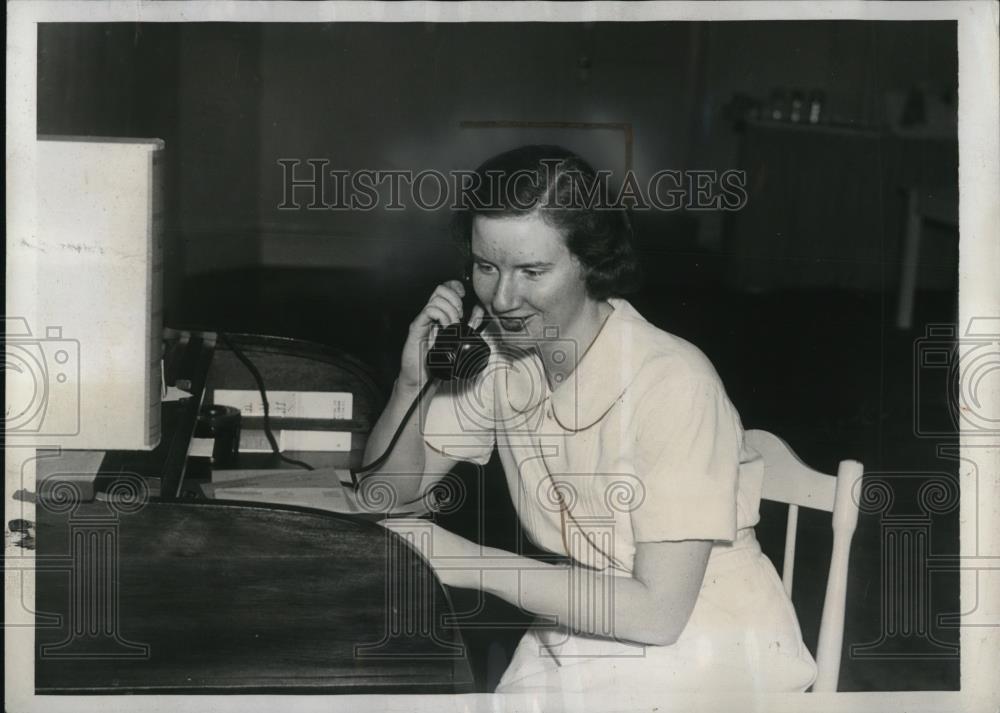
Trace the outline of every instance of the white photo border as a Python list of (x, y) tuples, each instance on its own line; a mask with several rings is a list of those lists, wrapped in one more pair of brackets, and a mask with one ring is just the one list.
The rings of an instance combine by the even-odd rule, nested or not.
[[(1000, 317), (1000, 236), (1000, 107), (998, 103), (998, 2), (991, 0), (944, 2), (522, 2), (192, 2), (11, 0), (7, 6), (6, 178), (7, 182), (7, 313), (32, 317), (33, 254), (17, 248), (20, 240), (32, 233), (35, 222), (35, 171), (37, 22), (168, 22), (191, 21), (287, 22), (654, 21), (775, 20), (957, 20), (959, 56), (959, 164), (960, 206), (959, 325), (968, 325), (974, 317)], [(398, 696), (275, 695), (39, 696), (34, 695), (34, 630), (16, 619), (24, 616), (20, 601), (34, 601), (33, 558), (23, 550), (8, 550), (21, 565), (5, 567), (5, 681), (7, 710), (48, 712), (121, 710), (238, 711), (288, 708), (298, 711), (482, 711), (579, 709), (661, 710), (755, 710), (958, 711), (994, 711), (1000, 708), (1000, 627), (961, 627), (961, 690), (952, 692), (879, 692), (772, 694), (758, 698), (687, 695), (656, 701), (642, 691), (583, 699), (569, 695), (553, 699), (485, 694)], [(972, 437), (963, 429), (962, 440), (960, 535), (963, 561), (974, 562), (961, 572), (961, 598), (965, 619), (977, 606), (981, 612), (1000, 619), (1000, 497), (1000, 442)], [(12, 498), (16, 487), (34, 488), (33, 449), (7, 448), (5, 459), (5, 519), (33, 516), (28, 505)], [(1000, 394), (981, 413), (992, 420), (1000, 419)]]

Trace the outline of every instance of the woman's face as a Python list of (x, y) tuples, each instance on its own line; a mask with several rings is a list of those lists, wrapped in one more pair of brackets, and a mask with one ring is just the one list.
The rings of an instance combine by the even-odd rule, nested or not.
[(517, 217), (490, 217), (478, 216), (474, 219), (471, 237), (471, 250), (473, 258), (473, 286), (477, 297), (499, 324), (501, 334), (505, 339), (539, 341), (552, 338), (571, 339), (593, 327), (586, 322), (597, 319), (597, 302), (587, 295), (584, 268), (577, 258), (571, 254), (560, 231), (546, 223), (537, 212)]

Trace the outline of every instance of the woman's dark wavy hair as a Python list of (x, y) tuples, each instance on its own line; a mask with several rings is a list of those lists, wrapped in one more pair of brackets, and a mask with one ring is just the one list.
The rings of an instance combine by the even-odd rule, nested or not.
[(456, 212), (453, 224), (454, 236), (466, 257), (470, 256), (472, 225), (476, 216), (495, 217), (522, 216), (537, 211), (547, 223), (561, 232), (569, 250), (584, 266), (587, 292), (595, 300), (632, 293), (639, 287), (640, 270), (633, 244), (633, 233), (627, 210), (610, 204), (606, 183), (599, 180), (593, 167), (578, 155), (562, 147), (550, 145), (527, 145), (502, 153), (489, 159), (477, 168), (474, 184), (464, 190), (462, 207)]

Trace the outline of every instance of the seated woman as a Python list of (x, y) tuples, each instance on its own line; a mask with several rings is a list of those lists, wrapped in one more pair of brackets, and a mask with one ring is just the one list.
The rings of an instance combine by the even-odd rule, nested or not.
[[(802, 691), (814, 681), (815, 663), (803, 643), (793, 608), (770, 561), (762, 554), (754, 535), (762, 482), (762, 463), (744, 444), (741, 421), (711, 363), (696, 347), (649, 324), (622, 296), (634, 282), (636, 262), (626, 213), (609, 207), (593, 168), (575, 154), (553, 146), (526, 146), (495, 157), (477, 169), (481, 180), (460, 220), (472, 268), (471, 288), (479, 302), (470, 320), (474, 326), (485, 318), (492, 351), (487, 368), (474, 378), (434, 384), (374, 480), (393, 484), (399, 500), (412, 498), (461, 458), (485, 464), (496, 447), (522, 527), (539, 547), (568, 558), (569, 565), (554, 565), (479, 546), (437, 527), (427, 555), (445, 585), (481, 588), (545, 619), (523, 636), (497, 692), (595, 690), (716, 691), (723, 689)], [(428, 376), (424, 355), (438, 328), (461, 321), (466, 286), (455, 280), (438, 286), (410, 327), (392, 397), (368, 440), (368, 456), (383, 452)], [(421, 479), (393, 478), (393, 473), (423, 473)]]

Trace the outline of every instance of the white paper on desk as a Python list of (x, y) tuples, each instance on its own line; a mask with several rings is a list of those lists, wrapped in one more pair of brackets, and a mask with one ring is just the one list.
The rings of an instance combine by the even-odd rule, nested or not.
[[(223, 484), (227, 486), (231, 483), (259, 477), (273, 477), (282, 473), (302, 473), (302, 468), (284, 468), (276, 469), (272, 467), (269, 468), (212, 469), (211, 482), (216, 485)], [(342, 486), (350, 486), (351, 480), (349, 471), (336, 468), (321, 468), (320, 471), (331, 472), (338, 479)]]
[(208, 498), (226, 499), (316, 508), (338, 513), (356, 513), (360, 510), (341, 483), (342, 471), (334, 468), (321, 468), (310, 471), (298, 470), (277, 470), (241, 479), (202, 485), (203, 491)]
[[(338, 431), (322, 431), (287, 429), (273, 431), (280, 451), (327, 452), (347, 452), (351, 450), (351, 433)], [(260, 429), (241, 429), (239, 451), (246, 453), (268, 453), (272, 451), (264, 431)]]
[[(350, 474), (347, 470), (329, 467), (310, 471), (300, 470), (261, 470), (241, 471), (244, 475), (254, 473), (248, 477), (215, 481), (216, 474), (228, 474), (224, 471), (213, 472), (213, 483), (200, 486), (206, 497), (211, 498), (316, 508), (333, 512), (351, 514), (378, 514), (378, 511), (357, 502), (357, 495), (349, 486)], [(427, 512), (426, 503), (422, 500), (415, 503), (408, 503), (395, 507), (393, 514), (421, 515)]]
[(298, 430), (282, 429), (279, 441), (281, 450), (315, 452), (346, 452), (351, 450), (351, 432)]
[[(352, 418), (353, 406), (353, 394), (344, 392), (267, 391), (269, 415), (274, 418), (302, 418), (348, 420)], [(250, 390), (215, 389), (213, 399), (215, 404), (232, 406), (240, 410), (241, 415), (259, 417), (264, 416), (263, 405), (259, 392)]]

